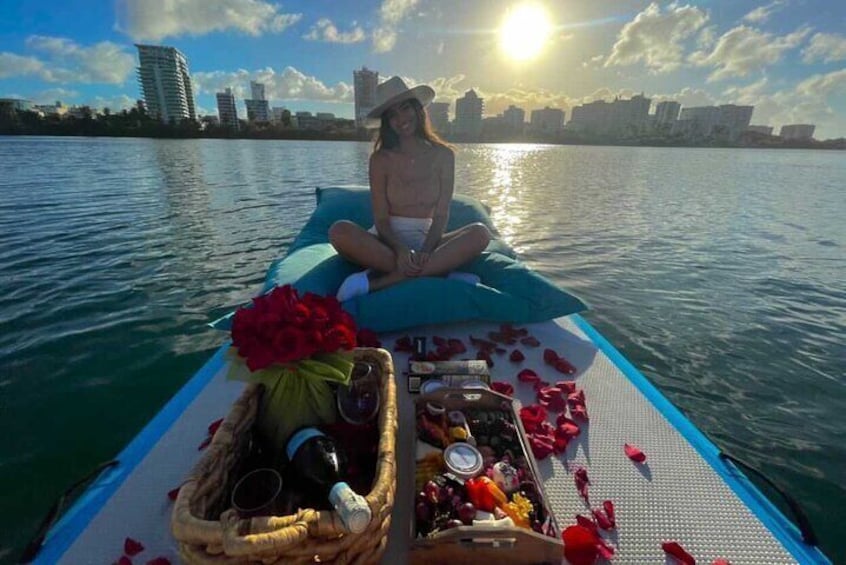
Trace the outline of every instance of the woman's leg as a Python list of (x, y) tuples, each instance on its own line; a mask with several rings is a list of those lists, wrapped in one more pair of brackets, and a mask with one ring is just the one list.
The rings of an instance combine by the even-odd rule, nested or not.
[(353, 222), (345, 220), (341, 220), (332, 224), (329, 230), (329, 238), (330, 242), (339, 254), (349, 261), (378, 272), (389, 273), (395, 270), (397, 261), (393, 250), (374, 235), (368, 232)]
[(423, 269), (421, 276), (443, 276), (480, 255), (488, 245), (492, 237), (490, 232), (484, 224), (474, 223), (444, 234), (439, 245), (432, 253)]

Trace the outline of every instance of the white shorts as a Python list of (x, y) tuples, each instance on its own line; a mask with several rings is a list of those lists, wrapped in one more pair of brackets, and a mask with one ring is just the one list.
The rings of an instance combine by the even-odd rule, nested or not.
[[(398, 216), (390, 216), (390, 225), (393, 232), (408, 248), (419, 252), (422, 248), (432, 223), (432, 218), (418, 218)], [(378, 236), (378, 232), (375, 225), (368, 230), (368, 232)]]

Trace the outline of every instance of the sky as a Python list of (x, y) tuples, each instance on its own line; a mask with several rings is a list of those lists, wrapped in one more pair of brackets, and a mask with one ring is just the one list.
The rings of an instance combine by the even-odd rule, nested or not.
[[(429, 84), (437, 91), (437, 100), (452, 103), (472, 87), (485, 101), (485, 115), (496, 115), (512, 104), (529, 111), (547, 106), (564, 109), (569, 120), (571, 108), (587, 102), (642, 93), (654, 101), (677, 100), (683, 107), (725, 104), (755, 105), (752, 124), (779, 127), (793, 123), (815, 123), (817, 139), (846, 137), (846, 2), (839, 0), (712, 0), (665, 2), (625, 0), (313, 0), (274, 2), (262, 0), (3, 0), (0, 12), (0, 97), (26, 98), (37, 103), (85, 104), (114, 111), (129, 107), (142, 96), (136, 77), (137, 43), (176, 46), (188, 59), (199, 114), (216, 114), (215, 92), (231, 86), (239, 100), (249, 96), (249, 80), (264, 81), (271, 104), (295, 111), (331, 112), (340, 117), (353, 117), (353, 70), (365, 66), (380, 73), (380, 81), (399, 74), (409, 85)], [(241, 100), (238, 114), (247, 115)]]

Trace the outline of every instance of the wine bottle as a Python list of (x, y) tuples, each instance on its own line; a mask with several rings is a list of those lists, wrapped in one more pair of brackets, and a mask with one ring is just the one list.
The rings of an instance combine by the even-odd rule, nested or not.
[(366, 529), (371, 519), (371, 510), (364, 497), (358, 494), (345, 482), (342, 470), (344, 466), (341, 460), (341, 455), (334, 441), (316, 428), (308, 427), (296, 431), (287, 442), (286, 451), (293, 473), (302, 480), (312, 485), (323, 497), (327, 498), (338, 513), (341, 520), (351, 533), (361, 533)]

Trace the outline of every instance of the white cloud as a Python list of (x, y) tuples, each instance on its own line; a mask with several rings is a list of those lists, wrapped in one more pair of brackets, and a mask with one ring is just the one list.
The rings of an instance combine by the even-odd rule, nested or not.
[(197, 95), (204, 93), (212, 95), (228, 87), (232, 89), (236, 99), (242, 99), (249, 96), (249, 82), (253, 80), (266, 84), (266, 96), (270, 101), (297, 100), (307, 100), (340, 103), (349, 103), (353, 101), (353, 87), (343, 82), (339, 82), (333, 86), (325, 84), (313, 76), (309, 76), (290, 66), (277, 73), (272, 67), (250, 72), (242, 69), (232, 72), (217, 71), (192, 73), (192, 79)]
[(405, 19), (417, 4), (419, 0), (382, 0), (379, 11), (379, 22), (372, 35), (373, 50), (378, 53), (388, 52), (395, 46), (397, 39), (397, 29), (401, 21)]
[(303, 38), (308, 40), (347, 44), (361, 42), (366, 38), (365, 32), (360, 26), (353, 24), (353, 28), (347, 32), (340, 32), (330, 19), (323, 18), (317, 21), (317, 22)]
[(24, 56), (7, 52), (0, 52), (0, 79), (19, 76), (36, 76), (46, 80), (51, 80), (52, 78), (49, 72), (44, 66), (43, 62), (34, 57), (28, 56)]
[(785, 0), (775, 0), (769, 4), (757, 7), (742, 18), (743, 20), (754, 23), (760, 23), (764, 22), (775, 12), (786, 4)]
[(118, 16), (117, 26), (136, 41), (157, 41), (167, 37), (186, 35), (200, 35), (231, 29), (255, 36), (268, 32), (279, 33), (298, 22), (303, 16), (299, 13), (283, 13), (280, 6), (261, 0), (118, 0), (117, 8)]
[(124, 83), (135, 68), (135, 57), (125, 51), (125, 46), (107, 41), (101, 42), (86, 48), (72, 40), (65, 38), (33, 35), (25, 41), (28, 48), (45, 53), (50, 61), (50, 71), (59, 82), (67, 82), (119, 84)]
[(709, 21), (709, 15), (698, 7), (685, 5), (670, 4), (663, 13), (658, 4), (652, 3), (644, 10), (635, 16), (634, 20), (624, 25), (618, 36), (611, 53), (605, 62), (605, 66), (629, 65), (641, 62), (654, 72), (667, 72), (677, 69), (683, 62), (684, 43), (698, 32)]
[(711, 52), (698, 51), (691, 54), (690, 61), (699, 66), (708, 66), (716, 68), (708, 77), (708, 82), (720, 80), (735, 76), (745, 76), (752, 71), (778, 62), (786, 52), (797, 47), (810, 32), (810, 28), (804, 27), (784, 36), (778, 36), (742, 25), (740, 25), (722, 35)]
[(846, 120), (831, 108), (830, 100), (841, 99), (846, 95), (846, 68), (824, 74), (817, 74), (807, 78), (791, 88), (769, 92), (769, 82), (765, 78), (743, 87), (733, 87), (725, 90), (723, 96), (728, 100), (740, 104), (755, 105), (753, 123), (774, 126), (776, 134), (781, 125), (799, 123), (811, 123), (817, 126), (815, 137), (821, 139), (838, 136), (842, 137), (846, 126)]
[(823, 33), (816, 33), (812, 37), (807, 47), (802, 51), (803, 57), (803, 61), (807, 63), (812, 63), (820, 60), (826, 63), (838, 61), (842, 60), (846, 60), (846, 36), (837, 34)]
[(53, 104), (57, 101), (60, 101), (65, 104), (76, 99), (79, 95), (79, 92), (74, 90), (62, 88), (51, 88), (39, 92), (33, 95), (31, 98), (36, 104)]
[(108, 97), (97, 96), (90, 100), (87, 105), (98, 110), (109, 109), (111, 113), (118, 113), (125, 109), (129, 109), (135, 106), (137, 100), (125, 94)]
[(44, 54), (43, 58), (5, 52), (0, 54), (0, 78), (19, 76), (34, 76), (48, 82), (79, 83), (123, 84), (134, 70), (135, 58), (124, 50), (124, 46), (106, 41), (85, 47), (67, 38), (33, 35), (26, 40), (27, 48)]

